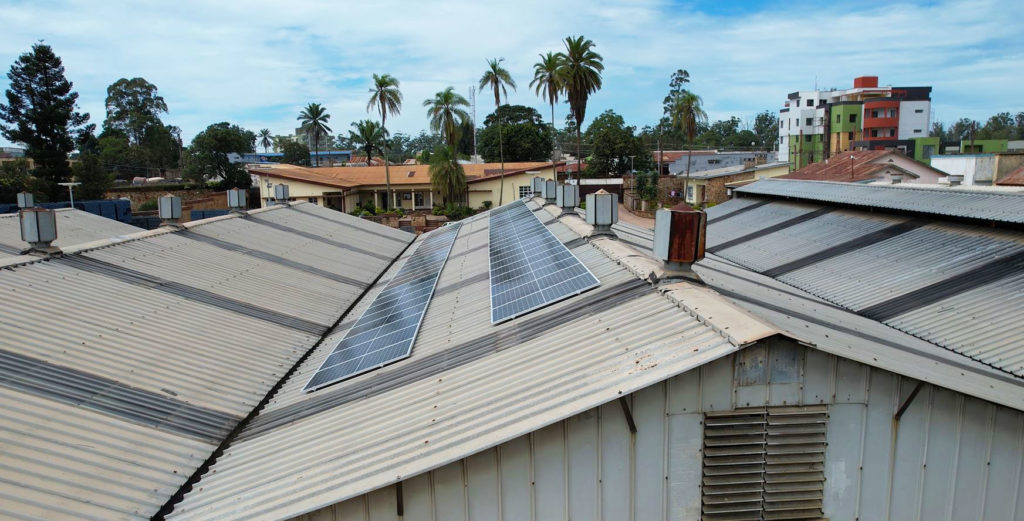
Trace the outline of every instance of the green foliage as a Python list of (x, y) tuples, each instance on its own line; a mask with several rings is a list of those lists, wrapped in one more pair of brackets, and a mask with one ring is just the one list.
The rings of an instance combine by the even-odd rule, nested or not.
[(141, 145), (146, 134), (152, 126), (161, 125), (160, 114), (168, 112), (168, 108), (163, 97), (157, 94), (157, 87), (142, 78), (127, 79), (123, 78), (108, 86), (106, 101), (107, 118), (104, 124), (105, 129), (119, 130), (130, 138), (132, 145)]
[(0, 163), (0, 203), (15, 203), (17, 199), (17, 194), (24, 191), (33, 192), (33, 179), (30, 174), (27, 160), (23, 159), (17, 159), (13, 161), (7, 161)]
[(451, 202), (449, 202), (443, 206), (435, 206), (432, 210), (433, 215), (445, 216), (449, 218), (449, 220), (455, 221), (463, 219), (474, 214), (473, 210), (467, 206), (455, 204)]
[(430, 121), (430, 129), (442, 135), (445, 144), (453, 148), (457, 145), (459, 138), (459, 127), (470, 118), (466, 110), (469, 106), (469, 102), (462, 96), (454, 91), (454, 87), (448, 87), (443, 91), (436, 93), (434, 98), (425, 100), (422, 105), (427, 108), (427, 115)]
[(559, 75), (562, 79), (564, 90), (570, 106), (570, 110), (578, 130), (585, 118), (586, 106), (589, 96), (601, 88), (602, 84), (601, 72), (603, 71), (603, 57), (594, 51), (595, 44), (583, 36), (571, 37), (564, 39), (565, 53), (558, 53), (560, 62)]
[(273, 143), (271, 131), (265, 128), (260, 130), (256, 137), (259, 139), (259, 145), (263, 147), (266, 154)]
[(369, 120), (358, 121), (351, 124), (355, 131), (349, 131), (349, 140), (353, 146), (363, 151), (366, 156), (368, 161), (372, 160), (374, 150), (381, 150), (382, 152), (386, 134), (382, 126), (375, 121)]
[(89, 118), (89, 114), (81, 114), (75, 110), (78, 94), (72, 91), (72, 83), (65, 78), (62, 62), (47, 44), (36, 43), (30, 52), (20, 55), (8, 72), (9, 86), (5, 93), (6, 103), (0, 104), (0, 135), (12, 142), (26, 144), (26, 155), (34, 160), (36, 165), (34, 175), (39, 181), (40, 187), (51, 199), (56, 200), (64, 189), (55, 183), (68, 180), (71, 169), (67, 162), (68, 156), (75, 148), (76, 138)]
[(220, 180), (220, 189), (239, 188), (250, 188), (251, 178), (242, 165), (229, 162), (228, 153), (248, 153), (254, 151), (255, 134), (230, 123), (223, 122), (211, 125), (195, 137), (185, 153), (185, 166), (182, 177), (199, 184), (205, 184), (211, 180)]
[(125, 177), (137, 175), (150, 176), (152, 170), (164, 171), (179, 167), (182, 145), (179, 128), (162, 123), (160, 116), (168, 111), (167, 105), (162, 97), (157, 94), (157, 87), (142, 78), (125, 79), (121, 78), (107, 88), (106, 108), (107, 115), (99, 141), (98, 155), (105, 168)]
[[(301, 124), (301, 130), (309, 136), (314, 145), (314, 150), (318, 152), (321, 144), (325, 137), (329, 137), (332, 130), (328, 125), (331, 115), (327, 113), (326, 108), (317, 103), (310, 103), (307, 107), (303, 109), (297, 119)], [(319, 157), (315, 154), (317, 163), (316, 166), (319, 166)], [(253, 136), (253, 142), (255, 142), (255, 136)]]
[(138, 211), (156, 211), (158, 208), (158, 203), (157, 199), (151, 199), (141, 203), (138, 207)]
[(488, 200), (486, 200), (482, 202), (482, 206), (485, 210), (489, 210), (492, 206), (493, 205), (492, 201)]
[(770, 150), (778, 142), (779, 134), (779, 119), (776, 113), (771, 111), (766, 110), (756, 115), (754, 125), (753, 131), (756, 137), (757, 146), (764, 150)]
[[(552, 132), (550, 127), (544, 123), (541, 114), (533, 108), (520, 105), (502, 105), (484, 119), (484, 127), (479, 134), (478, 151), (486, 162), (496, 162), (500, 157), (501, 145), (499, 137), (503, 138), (504, 160), (509, 161), (542, 161), (550, 159), (552, 148)], [(498, 125), (501, 121), (500, 137)]]
[(684, 69), (678, 69), (673, 74), (670, 80), (669, 87), (669, 92), (663, 100), (663, 115), (671, 119), (676, 100), (685, 93), (689, 91), (684, 86), (690, 82), (690, 74)]
[(636, 174), (635, 191), (640, 199), (648, 201), (656, 201), (658, 198), (658, 181), (659, 175), (655, 172), (651, 171), (649, 172), (639, 172)]
[(84, 154), (79, 157), (79, 161), (73, 165), (72, 170), (74, 181), (82, 183), (76, 189), (82, 200), (101, 199), (105, 197), (105, 193), (113, 186), (115, 175), (101, 166), (99, 156), (92, 154)]
[(517, 86), (509, 71), (500, 65), (504, 58), (487, 59), (488, 68), (479, 81), (479, 90), (491, 89), (493, 93), (496, 107), (501, 105), (501, 95), (503, 94), (507, 100), (507, 90), (510, 86), (514, 92)]
[(281, 162), (287, 164), (299, 166), (308, 166), (310, 159), (310, 150), (306, 145), (292, 141), (286, 141), (281, 148), (283, 154)]
[(584, 175), (588, 177), (619, 177), (630, 173), (631, 167), (636, 170), (645, 170), (650, 168), (651, 156), (647, 151), (642, 140), (634, 135), (635, 127), (625, 125), (623, 118), (609, 109), (593, 120), (585, 133), (585, 141), (593, 146), (593, 152), (587, 160), (587, 165)]
[(450, 146), (440, 146), (431, 155), (429, 171), (432, 189), (441, 195), (442, 200), (445, 204), (466, 192), (467, 186), (465, 173), (462, 165), (458, 163), (455, 152)]

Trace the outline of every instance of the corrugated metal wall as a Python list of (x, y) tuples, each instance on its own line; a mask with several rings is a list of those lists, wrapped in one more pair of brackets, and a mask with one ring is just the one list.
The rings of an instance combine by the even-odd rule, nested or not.
[(607, 404), (402, 483), (404, 517), (399, 517), (395, 485), (300, 517), (301, 521), (395, 520), (466, 521), (489, 520), (699, 520), (703, 412), (764, 405), (829, 404), (824, 512), (831, 521), (878, 520), (1024, 520), (1024, 413), (924, 384), (895, 427), (894, 415), (916, 386), (917, 381), (775, 339), (628, 396), (638, 432), (631, 434), (618, 401)]

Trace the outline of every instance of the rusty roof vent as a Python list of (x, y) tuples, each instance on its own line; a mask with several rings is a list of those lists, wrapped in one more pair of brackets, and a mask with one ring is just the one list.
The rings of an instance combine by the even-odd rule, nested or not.
[(707, 219), (705, 212), (695, 210), (681, 201), (679, 204), (670, 209), (657, 210), (654, 237), (654, 256), (664, 263), (667, 274), (699, 280), (698, 276), (691, 269), (692, 264), (703, 259), (705, 254), (706, 225)]

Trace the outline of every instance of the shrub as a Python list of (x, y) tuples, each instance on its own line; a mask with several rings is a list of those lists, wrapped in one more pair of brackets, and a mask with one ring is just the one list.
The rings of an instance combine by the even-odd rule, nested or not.
[(586, 204), (585, 200), (580, 202), (578, 207), (581, 209), (586, 209)]
[(138, 211), (154, 211), (158, 209), (158, 201), (155, 199), (152, 199), (145, 201), (138, 206)]
[(483, 204), (483, 208), (486, 210), (489, 210), (492, 206), (493, 205), (492, 201), (488, 200), (484, 200), (482, 204)]

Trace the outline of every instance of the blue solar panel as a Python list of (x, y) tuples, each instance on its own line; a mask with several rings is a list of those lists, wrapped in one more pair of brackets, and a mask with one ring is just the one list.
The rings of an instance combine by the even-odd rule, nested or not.
[(491, 297), (491, 323), (499, 323), (598, 286), (600, 282), (543, 224), (522, 200), (491, 211), (489, 229), (489, 246)]
[(461, 224), (454, 224), (439, 229), (425, 236), (409, 259), (364, 312), (324, 361), (305, 387), (305, 391), (312, 391), (408, 357), (440, 273), (447, 259)]

